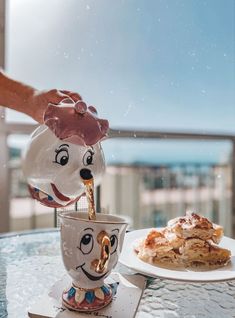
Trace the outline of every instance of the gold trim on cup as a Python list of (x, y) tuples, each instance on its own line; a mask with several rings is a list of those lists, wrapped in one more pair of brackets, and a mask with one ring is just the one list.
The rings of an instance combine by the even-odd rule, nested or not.
[(74, 210), (75, 211), (64, 211), (59, 213), (58, 216), (62, 218), (68, 219), (72, 219), (74, 220), (87, 222), (91, 223), (110, 224), (128, 224), (126, 220), (123, 218), (117, 215), (99, 213), (95, 215), (97, 216), (100, 215), (106, 215), (109, 217), (113, 217), (120, 220), (107, 221), (109, 220), (97, 220), (97, 217), (96, 220), (91, 220), (81, 217), (68, 215), (71, 213), (79, 215), (84, 214), (84, 217), (88, 216), (86, 212), (78, 212)]

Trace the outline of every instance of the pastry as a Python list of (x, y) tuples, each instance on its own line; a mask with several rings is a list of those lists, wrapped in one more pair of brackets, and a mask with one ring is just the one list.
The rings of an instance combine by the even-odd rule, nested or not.
[(211, 269), (224, 266), (230, 261), (231, 253), (229, 250), (217, 246), (223, 235), (223, 228), (220, 226), (212, 223), (206, 218), (194, 213), (187, 213), (186, 216), (176, 218), (169, 221), (166, 228), (160, 230), (154, 229), (149, 232), (146, 238), (138, 242), (134, 247), (139, 258), (144, 261), (152, 264), (177, 267), (179, 266), (206, 269)]
[(185, 217), (180, 217), (173, 219), (168, 222), (167, 227), (179, 237), (184, 239), (194, 237), (198, 237), (205, 240), (211, 240), (217, 244), (219, 243), (223, 235), (223, 230), (221, 226), (212, 223), (208, 219), (197, 214), (188, 212)]

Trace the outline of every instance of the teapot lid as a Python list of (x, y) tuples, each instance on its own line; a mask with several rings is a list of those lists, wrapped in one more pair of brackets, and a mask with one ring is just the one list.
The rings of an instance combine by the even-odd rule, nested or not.
[(49, 128), (56, 136), (58, 138), (74, 144), (85, 146), (90, 146), (94, 145), (98, 142), (106, 138), (109, 128), (109, 124), (107, 120), (98, 118), (96, 109), (92, 106), (87, 107), (86, 103), (81, 100), (73, 103), (61, 103), (57, 105), (49, 104), (44, 114), (44, 122)]

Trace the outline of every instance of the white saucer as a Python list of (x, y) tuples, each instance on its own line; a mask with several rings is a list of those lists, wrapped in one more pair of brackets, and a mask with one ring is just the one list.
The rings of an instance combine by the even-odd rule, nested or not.
[(201, 282), (205, 282), (222, 281), (231, 280), (235, 279), (235, 240), (224, 236), (219, 246), (230, 250), (232, 255), (231, 259), (231, 263), (221, 268), (207, 271), (194, 271), (187, 269), (183, 268), (171, 270), (149, 264), (139, 259), (134, 249), (134, 245), (137, 239), (145, 238), (151, 229), (143, 229), (130, 232), (126, 234), (125, 238), (122, 252), (119, 259), (120, 263), (140, 273), (150, 276), (155, 277), (159, 277), (176, 280), (184, 281)]

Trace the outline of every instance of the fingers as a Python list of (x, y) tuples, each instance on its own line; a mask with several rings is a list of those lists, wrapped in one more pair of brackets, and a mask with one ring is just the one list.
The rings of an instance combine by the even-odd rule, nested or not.
[[(63, 94), (58, 90), (56, 89), (52, 89), (52, 90), (45, 92), (44, 93), (45, 99), (46, 97), (47, 102), (54, 104), (58, 104), (63, 100), (68, 97), (67, 95)], [(43, 96), (43, 91), (42, 94)]]
[(80, 100), (82, 100), (81, 94), (80, 96), (78, 93), (77, 93), (65, 90), (60, 90), (61, 93), (66, 95), (70, 97), (74, 102), (76, 102)]
[(77, 93), (65, 90), (61, 90), (53, 89), (49, 91), (44, 94), (47, 95), (47, 99), (50, 103), (54, 104), (58, 104), (63, 101), (63, 102), (68, 103), (73, 103), (79, 101), (77, 100), (82, 100), (82, 97)]

